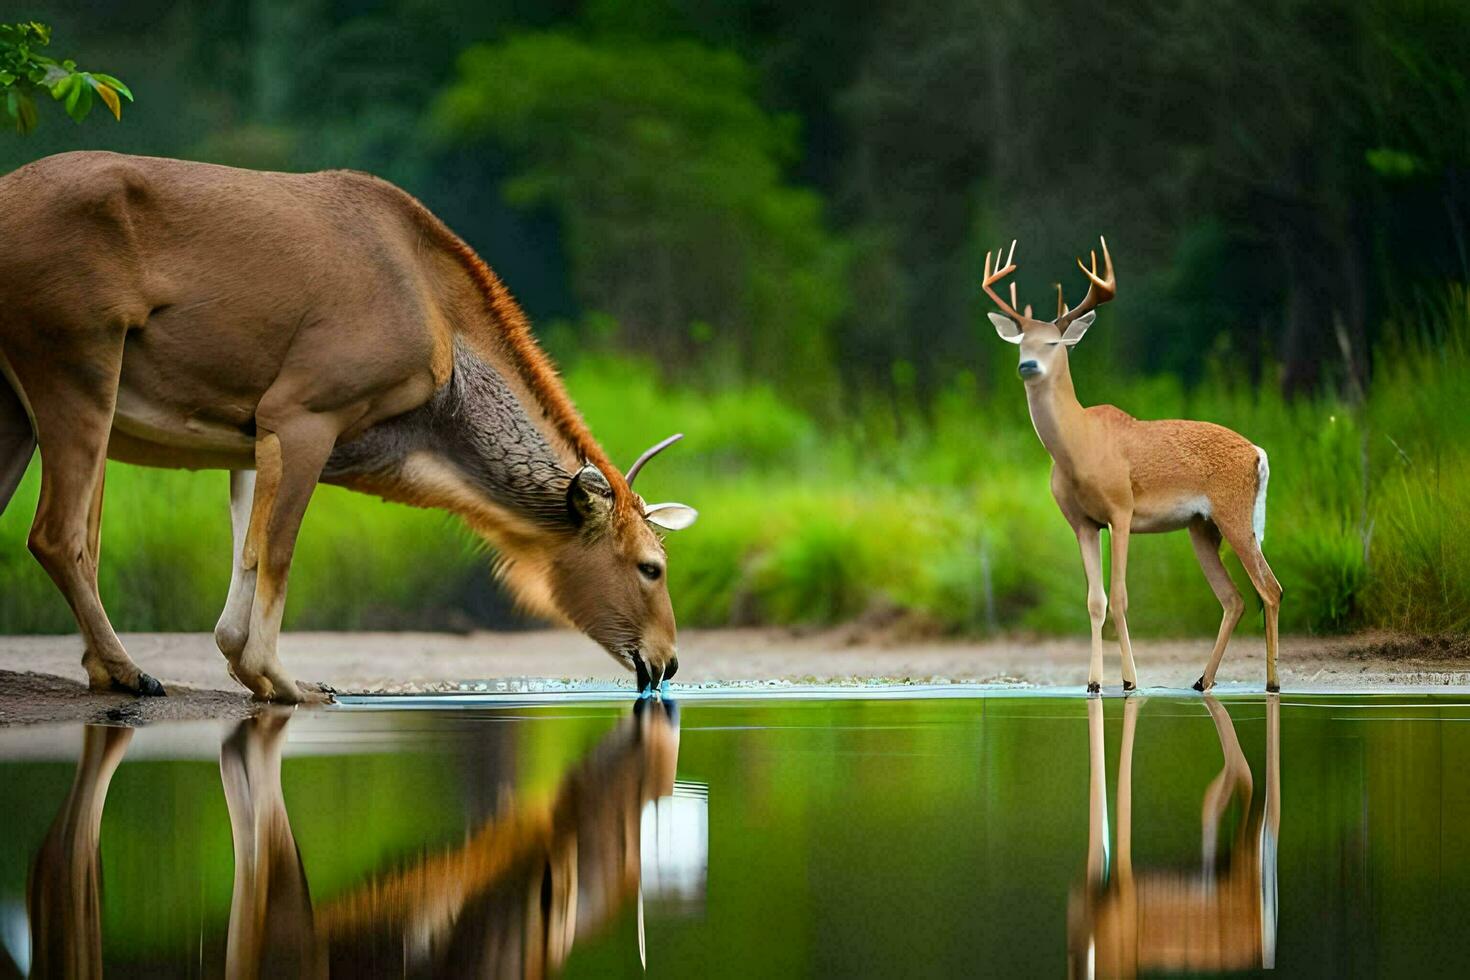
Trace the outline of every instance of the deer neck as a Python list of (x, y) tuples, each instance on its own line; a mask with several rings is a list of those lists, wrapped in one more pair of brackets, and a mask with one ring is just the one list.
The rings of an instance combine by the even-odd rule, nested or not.
[(1053, 373), (1040, 384), (1026, 386), (1028, 406), (1035, 431), (1057, 465), (1065, 471), (1071, 471), (1079, 450), (1087, 437), (1087, 421), (1084, 409), (1077, 398), (1065, 357), (1058, 359)]

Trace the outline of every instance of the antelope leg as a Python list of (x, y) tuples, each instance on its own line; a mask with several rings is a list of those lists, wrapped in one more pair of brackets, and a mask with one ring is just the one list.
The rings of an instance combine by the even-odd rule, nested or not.
[(228, 596), (214, 633), (217, 645), (232, 666), (244, 650), (249, 633), (250, 616), (255, 594), (257, 568), (244, 568), (242, 561), (255, 490), (256, 474), (250, 470), (238, 470), (230, 473), (230, 509), (232, 533), (232, 570)]
[(304, 513), (340, 429), (327, 416), (302, 414), (292, 416), (275, 431), (260, 430), (256, 444), (257, 479), (250, 522), (243, 551), (242, 567), (256, 571), (256, 585), (245, 646), (234, 665), (237, 678), (262, 699), (295, 703), (326, 700), (326, 695), (318, 691), (303, 693), (294, 680), (285, 673), (277, 655), (277, 643), (285, 602), (287, 582), (294, 546)]

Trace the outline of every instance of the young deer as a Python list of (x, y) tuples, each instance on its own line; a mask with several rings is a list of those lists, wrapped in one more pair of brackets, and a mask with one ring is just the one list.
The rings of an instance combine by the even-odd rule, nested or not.
[(1203, 691), (1212, 687), (1225, 647), (1244, 610), (1243, 599), (1222, 564), (1219, 552), (1222, 536), (1237, 554), (1265, 606), (1267, 691), (1279, 691), (1276, 666), (1278, 614), (1282, 589), (1262, 554), (1268, 469), (1266, 453), (1235, 432), (1211, 423), (1181, 420), (1140, 421), (1110, 404), (1084, 408), (1076, 398), (1068, 363), (1068, 349), (1079, 342), (1095, 318), (1094, 308), (1116, 296), (1116, 285), (1111, 258), (1103, 240), (1104, 275), (1099, 276), (1095, 251), (1090, 270), (1078, 260), (1091, 285), (1080, 307), (1069, 309), (1057, 284), (1058, 316), (1051, 322), (1034, 319), (1029, 305), (1020, 313), (1013, 281), (1008, 305), (992, 288), (1015, 270), (1013, 242), (1002, 269), (999, 252), (986, 256), (983, 289), (1002, 312), (988, 314), (1001, 338), (1020, 347), (1020, 369), (1035, 430), (1054, 460), (1051, 481), (1052, 494), (1077, 537), (1087, 578), (1092, 644), (1088, 690), (1100, 691), (1103, 667), (1101, 631), (1105, 615), (1099, 532), (1106, 526), (1112, 535), (1111, 605), (1121, 650), (1124, 692), (1136, 689), (1137, 679), (1126, 620), (1127, 604), (1126, 570), (1129, 535), (1188, 529), (1200, 566), (1225, 611), (1209, 662), (1194, 688)]

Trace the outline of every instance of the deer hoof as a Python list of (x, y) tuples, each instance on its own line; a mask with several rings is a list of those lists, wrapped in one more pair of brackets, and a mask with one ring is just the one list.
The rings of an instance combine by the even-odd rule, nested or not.
[(1137, 690), (1136, 684), (1125, 680), (1122, 685), (1122, 689), (1124, 693), (1131, 693)]
[(126, 685), (116, 681), (112, 682), (113, 690), (145, 697), (162, 697), (167, 696), (167, 692), (160, 682), (145, 672), (140, 671), (135, 687)]
[(1203, 675), (1192, 685), (1194, 690), (1204, 693), (1207, 689)]
[(1090, 681), (1087, 686), (1087, 690), (1089, 694), (1095, 694), (1100, 693), (1101, 687), (1100, 683)]
[(1279, 683), (1267, 683), (1266, 690), (1269, 693), (1280, 693), (1280, 687)]

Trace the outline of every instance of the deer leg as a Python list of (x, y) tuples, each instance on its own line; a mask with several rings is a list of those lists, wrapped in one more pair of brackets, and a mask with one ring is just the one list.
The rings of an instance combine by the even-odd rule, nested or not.
[(249, 623), (255, 592), (257, 568), (245, 569), (242, 563), (246, 536), (248, 532), (257, 475), (249, 469), (230, 472), (230, 508), (232, 535), (232, 570), (227, 600), (214, 632), (217, 646), (232, 666), (244, 650), (249, 633)]
[(1136, 688), (1136, 672), (1126, 618), (1128, 601), (1126, 577), (1128, 544), (1132, 517), (1125, 516), (1114, 520), (1110, 526), (1111, 558), (1110, 604), (1120, 644), (1124, 689), (1129, 690)]
[(1138, 711), (1140, 703), (1139, 699), (1131, 698), (1124, 702), (1123, 726), (1118, 769), (1118, 786), (1117, 803), (1118, 819), (1117, 842), (1117, 866), (1120, 883), (1126, 887), (1132, 884), (1131, 841), (1131, 772)]
[(1101, 884), (1106, 881), (1108, 873), (1108, 831), (1104, 714), (1102, 699), (1088, 699), (1087, 707), (1089, 727), (1089, 807), (1088, 840), (1086, 865), (1088, 878), (1093, 884)]
[[(54, 378), (42, 397), (29, 387), (42, 459), (40, 499), (29, 539), (30, 550), (60, 590), (74, 613), (85, 647), (82, 662), (93, 690), (116, 688), (144, 695), (164, 695), (164, 687), (131, 661), (109, 622), (98, 591), (97, 580), (103, 473), (116, 393), (115, 373), (110, 384), (57, 384)], [(114, 367), (121, 362), (120, 346)]]
[(245, 646), (233, 665), (236, 676), (260, 698), (291, 703), (327, 700), (324, 692), (303, 692), (283, 670), (276, 651), (294, 545), (307, 506), (340, 429), (326, 416), (304, 414), (293, 416), (274, 431), (260, 431), (256, 443), (257, 479), (251, 515), (242, 556), (242, 568), (256, 571), (255, 591)]
[(1232, 797), (1238, 795), (1241, 799), (1244, 810), (1248, 812), (1253, 789), (1253, 778), (1228, 712), (1215, 696), (1207, 695), (1204, 700), (1216, 728), (1223, 759), (1222, 770), (1207, 787), (1202, 800), (1202, 852), (1204, 869), (1208, 872), (1213, 870), (1218, 842), (1219, 825)]
[(1267, 692), (1280, 692), (1277, 670), (1278, 624), (1282, 588), (1267, 563), (1253, 532), (1247, 523), (1244, 528), (1222, 527), (1227, 540), (1236, 552), (1264, 605), (1266, 634), (1265, 638), (1267, 670)]
[(1197, 691), (1208, 691), (1214, 686), (1217, 670), (1229, 640), (1244, 611), (1244, 601), (1221, 561), (1219, 551), (1221, 536), (1217, 527), (1205, 522), (1196, 522), (1189, 526), (1191, 541), (1202, 570), (1223, 608), (1223, 615), (1217, 638), (1205, 671), (1193, 686)]
[[(1102, 630), (1105, 619), (1106, 609), (1101, 561), (1100, 529), (1093, 525), (1079, 525), (1074, 528), (1081, 553), (1088, 586), (1087, 604), (1091, 625), (1091, 655), (1087, 690), (1095, 694), (1100, 691), (1104, 668)], [(1125, 684), (1125, 690), (1131, 689), (1130, 685)]]

